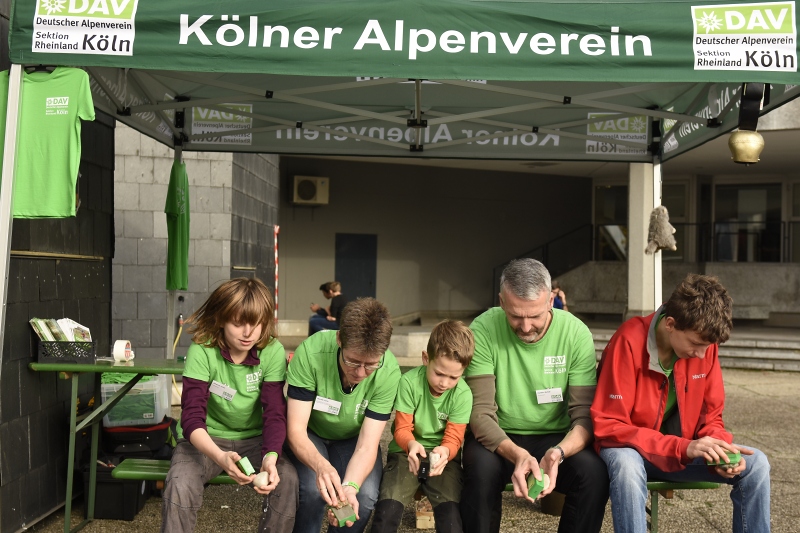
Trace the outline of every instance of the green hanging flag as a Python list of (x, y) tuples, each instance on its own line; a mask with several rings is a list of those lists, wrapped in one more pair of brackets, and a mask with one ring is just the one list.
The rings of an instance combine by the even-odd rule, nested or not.
[(167, 219), (168, 241), (166, 280), (166, 290), (188, 290), (188, 257), (190, 213), (188, 182), (185, 163), (175, 161), (172, 167), (166, 201), (165, 210)]

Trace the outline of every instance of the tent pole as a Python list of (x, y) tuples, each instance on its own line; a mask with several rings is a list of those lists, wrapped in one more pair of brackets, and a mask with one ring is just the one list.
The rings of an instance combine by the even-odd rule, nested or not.
[(417, 126), (415, 129), (415, 137), (416, 147), (418, 150), (421, 144), (421, 139), (422, 135), (421, 128), (419, 127), (421, 119), (421, 80), (416, 78), (415, 83), (415, 122)]
[[(167, 298), (167, 316), (166, 339), (166, 359), (174, 359), (175, 355), (172, 349), (175, 341), (175, 329), (177, 317), (176, 312), (176, 306), (177, 290), (169, 290)], [(182, 145), (176, 143), (174, 147), (174, 162), (179, 163), (182, 159)]]
[(2, 180), (0, 184), (0, 219), (7, 222), (6, 229), (0, 232), (0, 249), (6, 250), (5, 257), (0, 263), (0, 283), (2, 283), (2, 298), (0, 308), (0, 361), (2, 361), (7, 303), (13, 216), (12, 212), (15, 165), (22, 95), (23, 66), (12, 63), (9, 74), (9, 81), (5, 140), (3, 152), (5, 154), (2, 166)]
[[(662, 270), (662, 250), (657, 250), (653, 256), (654, 263), (653, 266), (654, 278), (653, 282), (654, 296), (654, 311), (660, 306), (663, 301), (662, 286), (663, 279)], [(662, 186), (661, 163), (661, 158), (657, 155), (653, 159), (653, 208), (661, 205), (662, 197)]]

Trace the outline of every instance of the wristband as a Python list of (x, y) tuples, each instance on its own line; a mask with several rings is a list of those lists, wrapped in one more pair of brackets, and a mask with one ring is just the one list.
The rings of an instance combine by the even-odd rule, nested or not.
[(265, 453), (264, 458), (265, 458), (272, 455), (276, 457), (276, 459), (279, 457), (277, 452), (272, 451)]
[(349, 486), (355, 489), (355, 490), (357, 494), (360, 490), (360, 486), (356, 483), (352, 481), (347, 481), (342, 483), (342, 487)]
[(563, 463), (564, 459), (565, 459), (565, 455), (563, 449), (559, 446), (557, 445), (550, 448), (551, 449), (555, 449), (559, 451), (561, 456), (559, 462), (559, 464)]

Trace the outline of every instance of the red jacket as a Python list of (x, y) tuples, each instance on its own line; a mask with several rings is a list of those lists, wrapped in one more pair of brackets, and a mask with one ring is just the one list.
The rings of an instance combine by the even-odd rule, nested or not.
[(647, 317), (636, 317), (625, 322), (614, 335), (604, 350), (598, 371), (598, 383), (591, 411), (595, 436), (594, 447), (599, 452), (601, 448), (628, 447), (634, 448), (647, 460), (665, 472), (681, 471), (690, 460), (686, 454), (690, 441), (709, 436), (732, 443), (732, 435), (725, 430), (722, 418), (724, 403), (724, 390), (716, 343), (709, 346), (703, 359), (678, 359), (674, 365), (673, 372), (682, 436), (661, 434), (660, 430), (668, 394), (667, 377), (660, 368), (655, 340), (655, 318), (661, 310)]

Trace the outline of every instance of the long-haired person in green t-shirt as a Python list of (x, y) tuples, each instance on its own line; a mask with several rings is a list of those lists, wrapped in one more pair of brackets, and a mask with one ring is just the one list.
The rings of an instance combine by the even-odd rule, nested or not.
[[(388, 349), (392, 328), (389, 312), (384, 305), (372, 298), (362, 298), (347, 304), (342, 313), (339, 331), (320, 331), (304, 341), (295, 352), (288, 369), (288, 418), (287, 440), (292, 454), (287, 453), (295, 466), (299, 480), (299, 505), (294, 528), (294, 533), (319, 533), (326, 505), (337, 505), (341, 502), (349, 503), (355, 512), (356, 520), (347, 522), (350, 533), (361, 533), (365, 528), (378, 496), (382, 467), (379, 445), (381, 435), (391, 413), (400, 378), (400, 371), (397, 361)], [(328, 531), (339, 531), (338, 527), (330, 526)]]
[(202, 506), (204, 484), (224, 471), (240, 485), (251, 484), (257, 475), (244, 473), (236, 463), (245, 457), (256, 471), (267, 472), (268, 484), (254, 489), (268, 499), (264, 507), (270, 510), (262, 515), (258, 531), (288, 531), (292, 529), (297, 501), (297, 474), (289, 461), (281, 456), (286, 433), (286, 405), (283, 393), (286, 367), (284, 347), (275, 338), (274, 304), (269, 289), (258, 279), (239, 278), (223, 282), (188, 320), (193, 342), (188, 351), (183, 375), (182, 408), (178, 441), (166, 481), (163, 499), (161, 532), (194, 531), (198, 509)]

